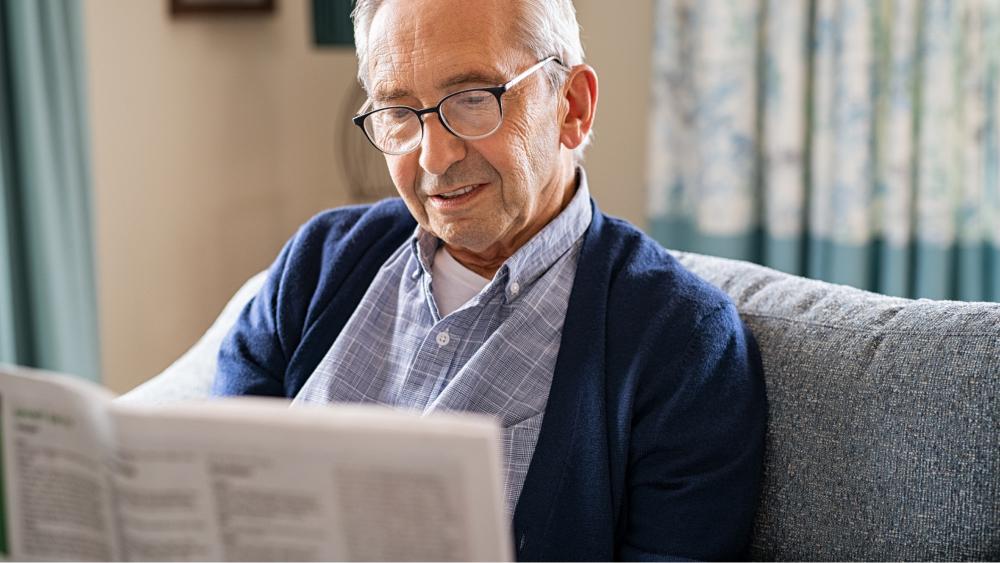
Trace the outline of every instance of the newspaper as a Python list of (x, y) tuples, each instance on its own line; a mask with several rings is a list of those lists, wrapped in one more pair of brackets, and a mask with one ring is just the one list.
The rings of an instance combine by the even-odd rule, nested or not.
[(145, 407), (114, 403), (112, 394), (96, 385), (77, 378), (0, 365), (0, 556), (13, 560), (126, 560), (130, 561), (197, 560), (511, 560), (511, 527), (503, 506), (499, 430), (493, 419), (466, 414), (417, 415), (374, 406), (340, 405), (288, 409), (287, 401), (257, 398), (224, 399), (172, 406)]

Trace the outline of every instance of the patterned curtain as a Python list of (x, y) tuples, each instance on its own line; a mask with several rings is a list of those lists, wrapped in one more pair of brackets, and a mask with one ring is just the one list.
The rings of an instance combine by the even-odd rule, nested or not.
[(792, 273), (899, 296), (1000, 301), (1000, 0), (656, 0), (648, 177), (651, 233), (667, 247), (754, 261)]
[(90, 175), (84, 99), (81, 4), (76, 0), (0, 0), (0, 361), (74, 373), (97, 380), (99, 366), (96, 301), (90, 215)]

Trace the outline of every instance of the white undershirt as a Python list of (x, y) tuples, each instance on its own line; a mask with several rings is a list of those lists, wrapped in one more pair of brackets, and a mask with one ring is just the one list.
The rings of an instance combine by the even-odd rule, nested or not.
[(432, 265), (432, 292), (442, 318), (460, 308), (489, 284), (491, 280), (485, 278), (470, 270), (454, 259), (444, 246), (440, 246), (435, 255)]

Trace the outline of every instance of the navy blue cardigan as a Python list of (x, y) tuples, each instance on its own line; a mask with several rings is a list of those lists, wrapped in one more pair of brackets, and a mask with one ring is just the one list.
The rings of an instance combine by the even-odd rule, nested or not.
[[(662, 247), (625, 222), (605, 216), (594, 206), (594, 219), (585, 235), (543, 424), (512, 523), (518, 560), (577, 560), (732, 559), (742, 557), (749, 541), (762, 473), (766, 404), (760, 361), (753, 340), (727, 296), (680, 266)], [(221, 347), (215, 393), (294, 396), (329, 349), (385, 260), (411, 235), (416, 225), (401, 200), (393, 199), (374, 204), (327, 211), (313, 218), (289, 241), (271, 268), (263, 289), (247, 307)]]

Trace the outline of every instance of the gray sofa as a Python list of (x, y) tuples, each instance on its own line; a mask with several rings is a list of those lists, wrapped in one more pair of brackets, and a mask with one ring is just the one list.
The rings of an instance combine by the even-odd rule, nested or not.
[[(754, 332), (762, 353), (769, 403), (765, 484), (754, 532), (751, 557), (763, 560), (1000, 560), (1000, 304), (898, 299), (789, 275), (749, 263), (678, 252), (677, 257), (688, 267), (729, 294)], [(209, 393), (218, 345), (239, 311), (264, 280), (259, 274), (245, 284), (204, 337), (186, 354), (163, 373), (122, 397), (122, 401), (156, 403), (203, 397)]]

